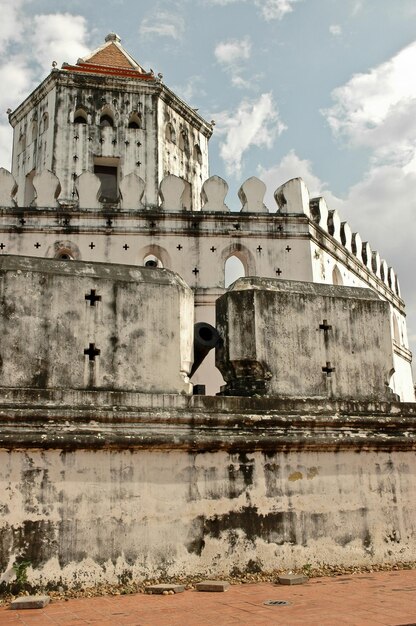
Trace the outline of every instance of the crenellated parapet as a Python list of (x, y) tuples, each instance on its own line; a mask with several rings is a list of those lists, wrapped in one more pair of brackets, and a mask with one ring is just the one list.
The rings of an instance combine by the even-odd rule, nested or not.
[(397, 277), (394, 271), (380, 255), (377, 251), (373, 251), (369, 243), (365, 241), (363, 242), (359, 233), (353, 232), (347, 222), (341, 222), (341, 218), (336, 210), (329, 210), (323, 197), (310, 199), (310, 212), (313, 220), (326, 234), (331, 236), (339, 244), (371, 273), (400, 298), (400, 290)]
[[(266, 187), (262, 181), (252, 176), (242, 184), (238, 191), (240, 203), (240, 213), (230, 211), (226, 201), (228, 183), (220, 177), (213, 175), (202, 184), (200, 211), (191, 211), (191, 184), (184, 179), (174, 175), (165, 176), (159, 184), (159, 201), (157, 205), (148, 205), (145, 196), (146, 182), (135, 173), (128, 174), (119, 181), (117, 202), (110, 203), (103, 201), (101, 179), (95, 174), (86, 170), (75, 179), (73, 202), (60, 201), (61, 183), (57, 176), (49, 170), (44, 170), (33, 177), (34, 199), (28, 208), (17, 207), (15, 200), (17, 185), (11, 173), (2, 168), (0, 172), (0, 205), (4, 214), (26, 211), (58, 210), (72, 215), (78, 212), (98, 212), (103, 211), (107, 214), (135, 216), (163, 212), (167, 217), (172, 213), (192, 214), (198, 221), (198, 232), (204, 232), (204, 221), (209, 222), (211, 214), (221, 215), (222, 219), (233, 220), (234, 236), (269, 236), (270, 226), (281, 220), (276, 232), (277, 237), (283, 232), (283, 222), (309, 224), (313, 227), (308, 233), (318, 241), (320, 246), (328, 247), (329, 254), (342, 265), (343, 259), (347, 259), (373, 278), (372, 288), (382, 285), (400, 299), (400, 287), (395, 272), (367, 242), (363, 242), (358, 232), (353, 232), (348, 223), (342, 220), (337, 210), (329, 209), (323, 197), (310, 198), (307, 187), (301, 178), (292, 179), (277, 188), (274, 193), (276, 209), (271, 212), (264, 202)], [(258, 220), (255, 233), (247, 230), (248, 220), (257, 215)], [(286, 228), (286, 236), (290, 237), (294, 231)], [(261, 252), (260, 243), (256, 251)], [(278, 267), (275, 272), (280, 276)]]
[[(102, 184), (99, 176), (86, 170), (75, 179), (75, 190), (72, 202), (59, 201), (61, 186), (58, 176), (48, 170), (44, 170), (34, 176), (32, 183), (34, 188), (34, 198), (29, 207), (43, 208), (60, 207), (76, 209), (94, 209), (107, 208), (132, 210), (157, 209), (172, 212), (191, 210), (190, 195), (190, 183), (182, 178), (171, 174), (164, 177), (159, 186), (159, 202), (156, 206), (145, 202), (145, 181), (135, 173), (130, 173), (121, 179), (118, 186), (118, 199), (115, 203), (103, 200), (101, 192)], [(263, 202), (267, 187), (258, 177), (250, 177), (241, 185), (238, 194), (241, 204), (241, 213), (266, 213), (270, 212)], [(202, 184), (201, 202), (202, 210), (209, 212), (230, 212), (224, 200), (228, 192), (228, 184), (221, 177), (213, 175)], [(0, 206), (7, 208), (16, 207), (15, 197), (19, 188), (12, 174), (4, 168), (0, 168)], [(285, 208), (286, 200), (276, 192), (277, 210), (283, 213), (299, 213), (298, 196), (295, 183), (293, 189), (293, 197), (288, 194), (289, 206)], [(301, 181), (306, 193), (306, 185)], [(296, 178), (293, 182), (302, 180)]]

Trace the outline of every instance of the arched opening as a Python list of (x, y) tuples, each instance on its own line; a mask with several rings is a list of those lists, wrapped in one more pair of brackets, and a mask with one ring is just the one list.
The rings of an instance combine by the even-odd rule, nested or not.
[(201, 166), (202, 162), (202, 153), (200, 148), (198, 144), (195, 144), (194, 149), (194, 158)]
[(74, 124), (87, 124), (88, 122), (88, 118), (86, 113), (83, 109), (79, 109), (75, 112), (74, 117)]
[(36, 173), (36, 169), (34, 169), (26, 175), (25, 181), (24, 202), (24, 206), (30, 206), (35, 198), (35, 189), (33, 184), (33, 180)]
[(100, 120), (100, 127), (102, 128), (109, 127), (113, 128), (114, 126), (114, 121), (111, 115), (107, 112), (106, 112), (101, 115)]
[[(246, 276), (257, 276), (256, 260), (251, 250), (241, 243), (233, 242), (225, 247), (220, 253), (220, 261), (218, 279), (218, 286), (223, 287), (227, 287), (238, 278)], [(235, 257), (241, 264), (237, 263), (234, 259)], [(228, 260), (232, 258), (232, 262)], [(226, 272), (228, 276), (224, 276)]]
[(172, 267), (172, 263), (171, 258), (169, 254), (166, 249), (156, 244), (150, 244), (138, 250), (137, 259), (137, 263), (139, 266), (164, 268), (168, 268)]
[(179, 141), (178, 145), (180, 150), (181, 150), (188, 156), (190, 155), (189, 140), (187, 131), (184, 129), (182, 129), (179, 136)]
[(19, 152), (23, 152), (26, 148), (26, 134), (25, 129), (23, 132), (22, 130), (19, 136), (18, 147), (19, 145)]
[(140, 129), (141, 127), (141, 119), (140, 115), (136, 112), (135, 112), (130, 116), (128, 126), (129, 129)]
[(237, 256), (233, 255), (225, 260), (224, 271), (224, 284), (225, 288), (227, 288), (240, 277), (245, 277), (246, 273), (245, 268), (241, 260)]
[(332, 272), (332, 284), (335, 285), (343, 285), (343, 281), (341, 273), (338, 267), (335, 265)]
[(32, 142), (36, 140), (37, 139), (38, 131), (38, 125), (36, 121), (33, 121), (31, 129), (31, 138)]
[(44, 112), (42, 117), (41, 128), (41, 133), (43, 133), (47, 131), (49, 126), (49, 116), (47, 112)]
[(94, 157), (94, 174), (96, 174), (100, 180), (101, 184), (101, 189), (100, 202), (113, 204), (118, 202), (119, 198), (119, 188), (120, 164), (118, 158), (106, 157)]
[(165, 134), (165, 138), (173, 143), (176, 143), (176, 133), (174, 128), (171, 122), (166, 123)]
[(71, 261), (80, 260), (81, 256), (78, 246), (73, 242), (69, 240), (62, 240), (56, 241), (47, 249), (46, 256), (48, 258), (52, 258), (56, 260)]
[(392, 316), (393, 334), (393, 338), (396, 342), (396, 343), (400, 345), (400, 334), (399, 327), (396, 315), (394, 313)]

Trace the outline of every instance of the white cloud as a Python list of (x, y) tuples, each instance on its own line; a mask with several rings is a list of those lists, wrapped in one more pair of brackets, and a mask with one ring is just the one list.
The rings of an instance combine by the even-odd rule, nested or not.
[(12, 4), (3, 0), (0, 0), (1, 17), (0, 24), (0, 54), (4, 54), (5, 49), (10, 42), (21, 40), (23, 29), (21, 10), (23, 6), (23, 0), (15, 0)]
[(281, 121), (271, 93), (264, 93), (256, 100), (243, 99), (236, 111), (220, 113), (216, 115), (217, 133), (224, 136), (224, 140), (220, 144), (220, 154), (225, 163), (228, 174), (238, 175), (241, 170), (243, 154), (252, 146), (265, 147), (270, 148), (276, 136), (280, 135), (286, 127)]
[(273, 19), (281, 20), (286, 15), (293, 11), (293, 4), (301, 0), (255, 0), (255, 5), (260, 8), (262, 16), (266, 21), (275, 20)]
[(164, 11), (158, 11), (147, 18), (146, 16), (142, 21), (139, 30), (141, 36), (152, 36), (173, 38), (173, 39), (178, 40), (182, 39), (185, 29), (185, 21), (181, 16)]
[[(0, 68), (0, 110), (2, 114), (0, 118), (0, 165), (10, 169), (11, 147), (11, 130), (5, 112), (8, 108), (14, 109), (30, 92), (49, 69), (52, 61), (56, 60), (59, 64), (66, 60), (74, 62), (89, 50), (85, 44), (87, 37), (87, 26), (84, 17), (67, 14), (37, 15), (29, 20), (26, 13), (24, 0), (18, 0), (11, 5), (0, 0), (0, 8), (4, 8), (0, 29), (0, 38), (3, 59)], [(8, 49), (8, 45), (13, 47)]]
[[(404, 172), (402, 168), (395, 165), (377, 165), (370, 168), (361, 181), (351, 187), (344, 203), (344, 211), (347, 211), (355, 230), (359, 230), (363, 238), (368, 239), (374, 249), (379, 249), (382, 254), (390, 258), (401, 258), (404, 250), (406, 251), (406, 266), (409, 262), (409, 256), (414, 259), (410, 263), (412, 271), (416, 264), (416, 252), (414, 244), (416, 240), (416, 223), (414, 217), (414, 199), (416, 195), (416, 172)], [(406, 268), (406, 273), (410, 268)]]
[(277, 208), (273, 195), (275, 190), (284, 183), (293, 178), (301, 177), (304, 181), (310, 193), (311, 197), (315, 197), (324, 195), (328, 204), (332, 208), (337, 208), (342, 205), (342, 201), (331, 193), (328, 188), (327, 184), (322, 181), (313, 173), (312, 164), (309, 160), (302, 159), (292, 150), (281, 159), (280, 163), (268, 169), (260, 167), (258, 174), (261, 179), (265, 182), (267, 189), (265, 201), (270, 210), (273, 211)]
[(344, 85), (334, 90), (331, 95), (336, 104), (324, 112), (334, 134), (347, 139), (351, 145), (370, 147), (374, 152), (374, 156), (380, 159), (388, 159), (404, 164), (412, 158), (416, 144), (416, 74), (414, 70), (416, 62), (416, 42), (403, 49), (391, 59), (366, 73), (356, 74)]
[(8, 108), (12, 108), (26, 97), (30, 89), (34, 83), (31, 70), (26, 64), (25, 60), (21, 57), (16, 57), (4, 63), (0, 67), (0, 84), (2, 87), (0, 91), (0, 112), (5, 112)]
[(352, 14), (354, 17), (360, 13), (363, 7), (363, 0), (354, 0), (352, 10)]
[(342, 29), (340, 25), (338, 24), (333, 24), (329, 26), (329, 31), (332, 35), (336, 36), (340, 36), (342, 33)]
[(231, 39), (227, 41), (220, 42), (215, 48), (214, 53), (218, 63), (222, 64), (227, 72), (230, 74), (232, 84), (237, 87), (242, 88), (251, 88), (253, 85), (253, 79), (249, 81), (242, 77), (243, 68), (242, 63), (250, 58), (251, 54), (251, 42), (248, 36), (242, 39)]
[(32, 70), (27, 66), (25, 60), (20, 57), (14, 57), (13, 59), (3, 63), (0, 67), (0, 84), (2, 87), (0, 91), (0, 166), (10, 169), (11, 163), (12, 130), (6, 114), (7, 109), (12, 109), (24, 99), (35, 85), (33, 74)]
[(238, 2), (244, 1), (246, 0), (206, 0), (206, 4), (217, 5), (224, 6)]
[(11, 160), (12, 154), (11, 150), (12, 142), (12, 128), (8, 125), (2, 123), (0, 126), (0, 166), (10, 171), (11, 169)]
[(246, 2), (253, 3), (260, 11), (261, 16), (267, 21), (276, 20), (282, 20), (285, 16), (293, 11), (293, 5), (302, 0), (205, 0), (205, 4), (217, 6), (224, 6), (240, 2)]
[(250, 81), (246, 79), (244, 79), (241, 75), (237, 74), (233, 74), (231, 77), (231, 81), (234, 86), (241, 88), (249, 89), (253, 87), (253, 79)]
[(33, 52), (37, 61), (42, 67), (46, 71), (50, 69), (52, 61), (56, 61), (60, 65), (65, 61), (74, 62), (80, 57), (85, 56), (89, 50), (85, 43), (87, 39), (87, 26), (85, 18), (79, 15), (72, 15), (68, 13), (58, 14), (38, 15), (34, 17), (34, 25), (33, 29), (34, 33), (32, 40)]
[(207, 95), (203, 85), (204, 85), (204, 81), (202, 77), (198, 75), (193, 75), (195, 76), (191, 76), (185, 85), (172, 86), (172, 90), (189, 104), (195, 104), (195, 99), (197, 96), (197, 103), (201, 104), (203, 98)]
[(243, 38), (245, 39), (234, 39), (222, 42), (220, 42), (215, 48), (214, 53), (218, 62), (228, 65), (233, 65), (240, 61), (249, 59), (251, 54), (251, 43), (248, 37)]

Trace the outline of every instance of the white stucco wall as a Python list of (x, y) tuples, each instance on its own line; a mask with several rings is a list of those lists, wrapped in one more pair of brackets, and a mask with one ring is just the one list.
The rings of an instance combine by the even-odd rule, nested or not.
[(31, 582), (53, 582), (66, 585), (116, 582), (127, 575), (139, 580), (147, 577), (203, 574), (208, 577), (219, 577), (232, 571), (264, 571), (319, 563), (347, 565), (416, 560), (416, 456), (414, 452), (342, 451), (338, 452), (236, 453), (217, 452), (198, 454), (177, 450), (148, 450), (48, 451), (24, 450), (9, 452), (2, 450), (0, 454), (0, 533), (2, 549), (0, 556), (0, 582), (12, 578), (14, 558), (23, 557), (32, 563), (28, 573)]

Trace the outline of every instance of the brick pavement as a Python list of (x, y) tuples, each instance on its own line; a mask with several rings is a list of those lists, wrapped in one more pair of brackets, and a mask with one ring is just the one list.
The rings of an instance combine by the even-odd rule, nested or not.
[[(249, 626), (291, 625), (314, 626), (405, 626), (416, 626), (416, 570), (347, 575), (333, 578), (311, 579), (306, 585), (290, 587), (266, 583), (234, 585), (224, 593), (206, 593), (189, 591), (173, 596), (160, 596), (140, 594), (124, 596), (111, 596), (54, 601), (44, 609), (19, 611), (0, 608), (0, 626), (29, 626), (84, 626), (89, 624), (119, 626), (226, 626), (230, 625)], [(291, 603), (287, 606), (264, 606), (266, 600), (285, 600)]]

